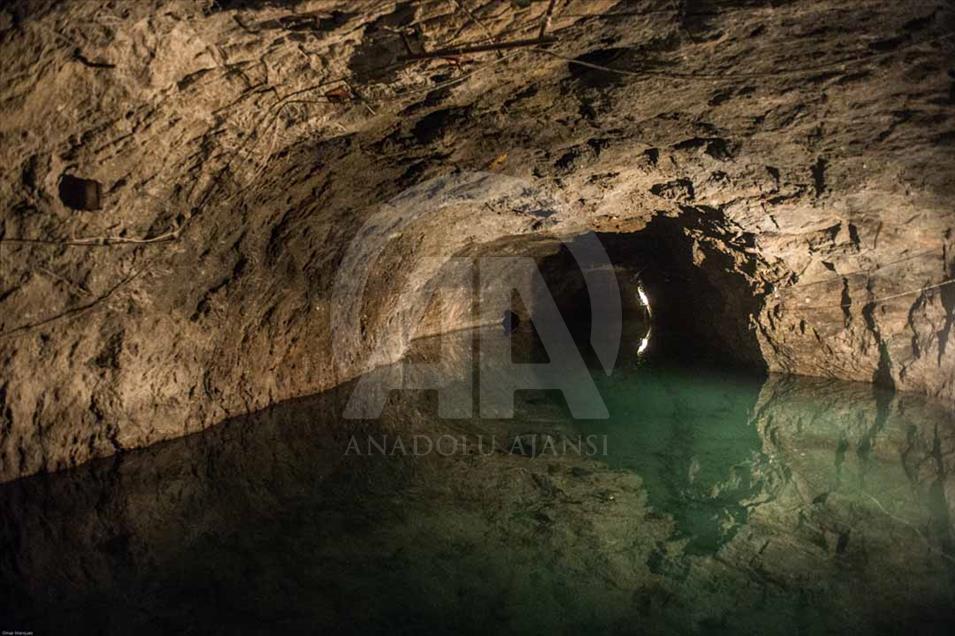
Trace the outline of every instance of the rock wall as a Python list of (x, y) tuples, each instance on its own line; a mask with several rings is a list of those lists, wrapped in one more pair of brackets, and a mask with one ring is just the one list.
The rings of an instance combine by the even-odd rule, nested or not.
[[(673, 219), (690, 242), (692, 263), (718, 287), (728, 270), (751, 285), (750, 299), (728, 298), (724, 308), (746, 332), (729, 340), (755, 340), (769, 370), (881, 382), (955, 401), (955, 285), (917, 292), (954, 276), (953, 11), (948, 2), (667, 2), (559, 1), (551, 22), (553, 45), (411, 61), (399, 59), (408, 50), (536, 36), (547, 2), (448, 2), (152, 0), (116, 6), (88, 0), (18, 0), (0, 8), (0, 159), (5, 167), (0, 178), (0, 479), (6, 480), (200, 430), (228, 417), (333, 386), (367, 367), (377, 331), (395, 308), (386, 272), (409, 281), (432, 246), (454, 251), (509, 236), (639, 231), (655, 219)], [(535, 189), (516, 198), (506, 187), (485, 189), (480, 206), (458, 200), (444, 218), (396, 234), (362, 323), (368, 338), (332, 360), (333, 282), (356, 234), (389, 200), (436, 178), (446, 194), (477, 172), (511, 177)]]

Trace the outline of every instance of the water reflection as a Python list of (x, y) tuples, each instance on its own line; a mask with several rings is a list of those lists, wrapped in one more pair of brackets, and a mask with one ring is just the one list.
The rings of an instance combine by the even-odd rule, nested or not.
[[(0, 486), (0, 611), (6, 624), (43, 633), (102, 633), (389, 632), (631, 632), (635, 630), (786, 632), (949, 627), (955, 592), (952, 539), (954, 417), (944, 406), (916, 396), (880, 395), (870, 386), (801, 378), (759, 378), (643, 364), (597, 380), (612, 417), (599, 421), (572, 421), (562, 400), (552, 394), (522, 393), (513, 420), (439, 420), (436, 395), (426, 392), (393, 394), (380, 421), (341, 420), (351, 387), (289, 402), (214, 429), (62, 473)], [(368, 435), (486, 436), (501, 440), (494, 452), (419, 455), (345, 454), (350, 438)], [(564, 438), (590, 434), (607, 435), (607, 457), (570, 455), (511, 453), (506, 441), (529, 433)], [(447, 357), (449, 383), (466, 376), (453, 371), (467, 355)], [(415, 355), (427, 360), (437, 345), (424, 343)]]
[(605, 423), (592, 423), (587, 429), (604, 434), (614, 440), (607, 462), (609, 466), (633, 471), (643, 478), (651, 507), (674, 517), (680, 535), (687, 539), (686, 552), (692, 554), (715, 553), (746, 519), (747, 510), (744, 503), (765, 486), (758, 467), (763, 460), (760, 437), (752, 423), (752, 415), (759, 396), (759, 383), (750, 378), (698, 370), (642, 367), (621, 372), (601, 382), (600, 391), (608, 402), (611, 419)]

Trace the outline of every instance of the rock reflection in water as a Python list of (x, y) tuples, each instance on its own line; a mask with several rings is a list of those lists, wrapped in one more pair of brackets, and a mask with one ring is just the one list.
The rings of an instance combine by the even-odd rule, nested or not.
[[(348, 421), (340, 417), (352, 387), (289, 402), (195, 435), (60, 473), (0, 486), (0, 606), (6, 623), (44, 633), (147, 633), (344, 632), (627, 632), (661, 629), (775, 633), (828, 629), (854, 632), (908, 626), (942, 630), (950, 625), (953, 600), (952, 458), (955, 424), (951, 411), (918, 396), (880, 395), (870, 386), (801, 378), (760, 379), (641, 365), (598, 380), (612, 417), (605, 421), (572, 421), (561, 400), (550, 395), (522, 394), (513, 420), (442, 420), (435, 417), (437, 396), (424, 392), (395, 393), (378, 421)], [(496, 437), (496, 451), (431, 455), (345, 454), (351, 438), (369, 435)], [(533, 458), (509, 452), (506, 441), (528, 432), (566, 438), (589, 434), (607, 435), (608, 457), (543, 454)], [(471, 339), (458, 335), (457, 355), (445, 356), (448, 382), (466, 382)], [(416, 354), (426, 360), (435, 350), (433, 341)]]

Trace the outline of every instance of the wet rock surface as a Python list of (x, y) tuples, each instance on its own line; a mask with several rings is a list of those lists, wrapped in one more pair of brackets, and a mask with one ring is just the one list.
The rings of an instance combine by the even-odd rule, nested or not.
[[(453, 193), (475, 172), (517, 178), (533, 195), (493, 182), (473, 204), (463, 202), (400, 233), (378, 271), (363, 327), (372, 337), (386, 327), (398, 304), (395, 281), (413, 281), (428, 249), (477, 250), (504, 237), (640, 231), (652, 223), (672, 223), (686, 248), (684, 261), (716, 291), (705, 302), (744, 363), (757, 361), (771, 370), (879, 383), (955, 400), (955, 286), (933, 287), (954, 276), (952, 5), (934, 0), (911, 2), (560, 2), (550, 29), (557, 41), (548, 48), (406, 62), (403, 34), (414, 49), (535, 36), (547, 3), (446, 2), (222, 2), (154, 0), (121, 5), (88, 0), (16, 0), (0, 8), (0, 160), (5, 167), (0, 178), (0, 480), (73, 466), (86, 460), (180, 436), (275, 402), (324, 390), (365, 371), (382, 349), (371, 338), (332, 360), (332, 288), (351, 240), (380, 207), (411, 188)], [(64, 173), (101, 183), (100, 210), (64, 205), (59, 188)], [(745, 282), (746, 294), (726, 288), (726, 277)]]

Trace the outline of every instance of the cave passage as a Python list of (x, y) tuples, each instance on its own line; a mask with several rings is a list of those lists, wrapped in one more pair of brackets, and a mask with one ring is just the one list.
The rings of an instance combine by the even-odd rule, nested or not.
[[(813, 633), (841, 629), (850, 615), (860, 633), (951, 623), (955, 550), (945, 493), (953, 484), (936, 454), (953, 443), (955, 416), (941, 402), (868, 384), (767, 374), (751, 325), (762, 301), (749, 279), (715, 253), (697, 263), (685, 219), (660, 218), (638, 232), (601, 234), (598, 238), (620, 297), (620, 338), (609, 374), (593, 345), (593, 324), (600, 320), (579, 255), (584, 237), (517, 236), (474, 247), (468, 256), (507, 255), (503, 271), (471, 273), (429, 303), (402, 359), (326, 392), (285, 402), (202, 432), (63, 471), (0, 485), (0, 541), (8, 547), (0, 561), (0, 603), (18, 623), (83, 633), (342, 631), (346, 633), (615, 631), (635, 622), (651, 631), (761, 632), (782, 621)], [(566, 382), (558, 389), (517, 390), (508, 398), (513, 417), (488, 417), (481, 393), (488, 386), (509, 386), (515, 373), (548, 375), (539, 365), (559, 363), (541, 325), (546, 298), (552, 299), (586, 373), (570, 380), (596, 389), (579, 393), (606, 408), (606, 417), (575, 417)], [(376, 417), (353, 419), (354, 405), (377, 402), (381, 394), (362, 388), (375, 377), (398, 377), (406, 389), (388, 389)], [(504, 303), (465, 309), (468, 283)], [(520, 294), (516, 281), (527, 258), (540, 277)], [(468, 416), (447, 417), (443, 401), (468, 402)], [(415, 386), (417, 368), (427, 368), (438, 385)], [(509, 361), (481, 355), (506, 344)]]
[[(758, 343), (754, 326), (762, 306), (761, 294), (743, 274), (735, 271), (722, 253), (699, 264), (693, 262), (694, 243), (687, 233), (687, 220), (662, 218), (654, 219), (643, 231), (627, 233), (602, 233), (597, 236), (614, 270), (621, 299), (623, 331), (622, 356), (641, 348), (658, 363), (690, 366), (699, 365), (764, 375), (767, 367)], [(583, 350), (587, 347), (582, 339), (601, 309), (592, 307), (586, 286), (570, 251), (563, 245), (556, 253), (541, 259), (540, 266), (550, 291)]]
[[(415, 340), (404, 362), (436, 364), (445, 383), (438, 390), (392, 391), (380, 419), (354, 420), (342, 416), (362, 378), (331, 391), (283, 403), (203, 432), (50, 475), (30, 477), (0, 486), (0, 539), (8, 548), (0, 561), (0, 601), (14, 619), (49, 630), (114, 633), (344, 630), (348, 633), (463, 631), (614, 631), (634, 620), (651, 630), (697, 631), (712, 627), (754, 633), (784, 620), (813, 632), (840, 629), (851, 615), (860, 631), (941, 625), (951, 620), (953, 543), (943, 497), (952, 478), (931, 459), (955, 429), (953, 413), (928, 398), (842, 381), (767, 375), (757, 368), (722, 365), (725, 342), (706, 355), (696, 339), (718, 335), (702, 314), (678, 298), (694, 289), (688, 273), (646, 247), (660, 240), (654, 235), (644, 244), (632, 237), (605, 237), (622, 293), (625, 322), (617, 366), (609, 376), (588, 352), (589, 310), (571, 259), (563, 249), (532, 250), (609, 410), (608, 419), (574, 419), (560, 391), (517, 391), (513, 418), (440, 418), (441, 392), (475, 383), (478, 375), (510, 372), (478, 364), (479, 348), (506, 338), (521, 363), (548, 361), (527, 306), (515, 301), (508, 330), (498, 323)], [(665, 334), (640, 351), (649, 332)], [(691, 346), (668, 346), (687, 337), (692, 332)]]
[(950, 0), (140, 0), (1, 0), (0, 16), (0, 636), (222, 634), (955, 634), (955, 3)]

